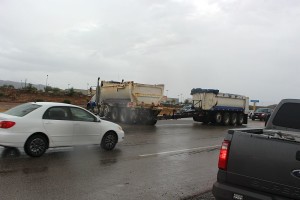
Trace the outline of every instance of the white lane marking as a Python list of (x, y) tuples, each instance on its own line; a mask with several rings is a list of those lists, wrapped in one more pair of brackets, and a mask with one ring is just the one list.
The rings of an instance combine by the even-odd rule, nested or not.
[(191, 126), (194, 124), (160, 124), (158, 125), (154, 125), (158, 127), (171, 126)]
[(168, 154), (172, 153), (185, 152), (194, 150), (209, 149), (218, 148), (221, 146), (219, 145), (214, 145), (214, 146), (198, 147), (197, 148), (185, 149), (173, 151), (162, 152), (150, 154), (148, 154), (138, 155), (141, 157), (145, 157), (159, 155)]

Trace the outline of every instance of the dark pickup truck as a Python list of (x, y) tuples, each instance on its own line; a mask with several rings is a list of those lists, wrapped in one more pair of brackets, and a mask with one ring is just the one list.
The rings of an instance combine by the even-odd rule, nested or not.
[(213, 194), (217, 200), (256, 200), (260, 199), (267, 200), (279, 200), (300, 199), (300, 100), (292, 99), (285, 99), (280, 102), (270, 117), (265, 128), (249, 129), (251, 128), (229, 130), (222, 144), (219, 157), (217, 182), (213, 186)]

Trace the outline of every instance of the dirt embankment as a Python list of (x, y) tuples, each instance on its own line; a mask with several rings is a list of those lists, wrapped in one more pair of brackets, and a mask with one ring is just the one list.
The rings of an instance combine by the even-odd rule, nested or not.
[(31, 92), (15, 89), (0, 88), (0, 112), (2, 112), (18, 105), (23, 103), (30, 102), (40, 101), (49, 102), (68, 102), (72, 104), (80, 106), (85, 107), (87, 102), (90, 98), (89, 96), (81, 94), (74, 94), (71, 96), (67, 94), (62, 94), (64, 93), (57, 94), (41, 92)]

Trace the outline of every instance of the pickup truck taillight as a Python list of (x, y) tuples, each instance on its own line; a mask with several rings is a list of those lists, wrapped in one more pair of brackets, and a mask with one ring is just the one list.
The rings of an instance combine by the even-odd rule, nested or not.
[(224, 140), (221, 147), (219, 157), (218, 168), (224, 170), (228, 169), (227, 168), (228, 157), (229, 155), (230, 141)]
[(0, 121), (0, 128), (8, 129), (9, 128), (13, 127), (16, 123), (12, 121)]

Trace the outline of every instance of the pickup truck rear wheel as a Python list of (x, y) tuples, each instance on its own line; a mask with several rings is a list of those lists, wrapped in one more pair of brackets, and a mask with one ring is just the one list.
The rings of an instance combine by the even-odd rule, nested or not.
[(230, 124), (232, 125), (236, 125), (237, 123), (237, 113), (232, 113), (230, 119)]
[(214, 118), (215, 123), (220, 124), (222, 123), (222, 118), (223, 120), (222, 114), (219, 112), (218, 111), (215, 115), (215, 120)]
[(223, 125), (225, 125), (226, 126), (230, 124), (230, 115), (227, 111), (226, 113), (223, 113), (223, 121), (222, 119)]

